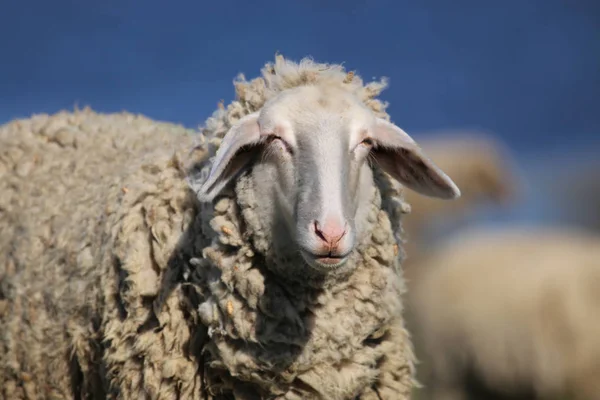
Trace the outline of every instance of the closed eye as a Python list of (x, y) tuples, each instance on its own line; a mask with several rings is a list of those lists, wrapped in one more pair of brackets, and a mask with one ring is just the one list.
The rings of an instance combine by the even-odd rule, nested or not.
[(283, 145), (287, 152), (288, 152), (291, 154), (293, 154), (293, 150), (292, 148), (287, 141), (286, 141), (281, 137), (277, 135), (270, 135), (269, 138), (269, 142), (271, 143), (275, 141), (278, 141)]
[(365, 138), (355, 146), (352, 150), (353, 153), (356, 153), (360, 155), (365, 155), (369, 154), (374, 145), (375, 144), (373, 139), (369, 137), (368, 137), (366, 138)]
[(353, 151), (355, 151), (361, 149), (365, 149), (365, 148), (369, 149), (373, 147), (374, 145), (374, 140), (369, 137), (367, 137), (357, 144)]

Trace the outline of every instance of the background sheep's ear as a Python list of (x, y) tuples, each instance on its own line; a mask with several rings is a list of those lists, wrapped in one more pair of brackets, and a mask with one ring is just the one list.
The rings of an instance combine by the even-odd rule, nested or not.
[(375, 160), (381, 167), (385, 171), (405, 186), (423, 195), (445, 199), (454, 199), (460, 197), (460, 191), (453, 181), (427, 157), (415, 141), (405, 132), (397, 126), (381, 118), (377, 118), (373, 133), (374, 147), (372, 154)]
[(207, 178), (197, 191), (198, 200), (205, 202), (211, 202), (223, 189), (253, 158), (256, 154), (257, 147), (261, 142), (260, 128), (258, 123), (259, 111), (241, 118), (234, 126), (233, 125), (224, 137), (213, 161), (212, 167)]

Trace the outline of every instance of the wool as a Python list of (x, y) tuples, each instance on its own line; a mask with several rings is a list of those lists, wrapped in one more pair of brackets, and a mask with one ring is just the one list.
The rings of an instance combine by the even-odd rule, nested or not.
[[(208, 374), (215, 395), (234, 385), (233, 378), (258, 383), (257, 394), (264, 396), (271, 393), (290, 398), (338, 398), (353, 398), (377, 380), (378, 368), (400, 377), (381, 386), (394, 393), (408, 395), (412, 384), (412, 353), (401, 319), (401, 299), (404, 289), (394, 245), (395, 241), (388, 214), (380, 208), (380, 196), (375, 192), (371, 219), (374, 226), (372, 237), (359, 247), (356, 257), (348, 261), (352, 269), (344, 277), (321, 285), (314, 281), (302, 286), (293, 276), (286, 280), (284, 260), (278, 260), (279, 270), (257, 261), (253, 250), (241, 243), (234, 252), (231, 243), (243, 235), (235, 224), (229, 224), (239, 214), (248, 214), (252, 205), (248, 188), (251, 180), (242, 178), (237, 185), (238, 206), (229, 199), (222, 199), (215, 208), (224, 211), (211, 221), (222, 222), (212, 228), (233, 239), (204, 251), (207, 259), (193, 259), (201, 267), (194, 270), (201, 275), (196, 280), (209, 282), (201, 295), (205, 300), (201, 305), (200, 319), (208, 327), (212, 339), (207, 349), (211, 356), (213, 371)], [(245, 218), (247, 232), (251, 235), (260, 230), (259, 221)], [(288, 260), (290, 268), (300, 261)], [(218, 378), (211, 375), (220, 371)]]
[(277, 92), (303, 84), (338, 84), (358, 95), (378, 116), (387, 118), (386, 104), (375, 98), (386, 86), (385, 80), (364, 85), (358, 74), (348, 75), (341, 66), (321, 64), (306, 59), (297, 64), (279, 57), (262, 69), (262, 76), (249, 82), (241, 75), (234, 84), (238, 98), (226, 107), (221, 105), (198, 132), (127, 113), (105, 115), (86, 110), (14, 121), (0, 128), (0, 199), (0, 383), (3, 399), (48, 398), (252, 399), (265, 398), (296, 399), (406, 399), (415, 384), (412, 347), (402, 318), (404, 285), (401, 266), (403, 258), (401, 217), (407, 212), (400, 185), (376, 168), (370, 216), (371, 232), (339, 273), (328, 276), (300, 272), (298, 259), (281, 260), (270, 250), (269, 234), (258, 221), (251, 180), (244, 175), (213, 204), (197, 203), (193, 182), (206, 175), (223, 135), (241, 117), (257, 110)]
[[(144, 359), (135, 359), (138, 346), (150, 343), (144, 334), (128, 345), (121, 344), (152, 311), (152, 297), (158, 293), (162, 278), (168, 283), (168, 260), (194, 209), (184, 181), (184, 171), (179, 163), (192, 141), (190, 132), (178, 126), (161, 123), (127, 113), (104, 115), (86, 109), (72, 113), (62, 112), (52, 116), (38, 115), (30, 119), (14, 121), (1, 128), (0, 185), (0, 296), (1, 308), (0, 384), (3, 398), (73, 398), (79, 392), (86, 398), (104, 398), (109, 396), (115, 355), (142, 370)], [(158, 346), (145, 359), (158, 353), (176, 355), (173, 346), (184, 346), (180, 333), (186, 324), (177, 303), (179, 290), (163, 300), (170, 309), (162, 309), (158, 316), (173, 323), (153, 340), (171, 341), (170, 349)], [(177, 372), (176, 378), (194, 377)], [(133, 373), (121, 371), (122, 375), (133, 378)]]

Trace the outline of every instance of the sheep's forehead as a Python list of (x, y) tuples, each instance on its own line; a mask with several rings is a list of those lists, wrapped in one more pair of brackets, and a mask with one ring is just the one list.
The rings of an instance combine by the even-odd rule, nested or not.
[[(373, 115), (356, 97), (346, 90), (339, 88), (323, 86), (306, 86), (283, 92), (265, 105), (261, 118), (261, 126), (268, 131), (275, 130), (287, 139), (296, 142), (316, 141), (321, 142), (328, 137), (333, 140), (348, 139), (353, 142), (354, 137), (363, 134), (371, 125), (374, 119)], [(349, 140), (342, 140), (343, 144)]]

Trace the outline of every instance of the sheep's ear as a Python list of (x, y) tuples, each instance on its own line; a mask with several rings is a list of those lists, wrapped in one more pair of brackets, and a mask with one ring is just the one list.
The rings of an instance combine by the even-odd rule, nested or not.
[(377, 118), (373, 132), (374, 147), (372, 153), (375, 160), (381, 167), (385, 171), (405, 186), (423, 195), (444, 199), (455, 199), (461, 196), (460, 190), (452, 180), (437, 166), (427, 157), (419, 146), (409, 135), (396, 125), (381, 118)]
[(249, 164), (257, 153), (256, 150), (261, 141), (260, 128), (258, 123), (259, 111), (242, 118), (226, 133), (216, 154), (208, 177), (200, 187), (197, 192), (198, 200), (205, 202), (211, 202), (225, 187), (240, 172)]

